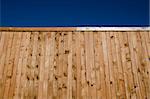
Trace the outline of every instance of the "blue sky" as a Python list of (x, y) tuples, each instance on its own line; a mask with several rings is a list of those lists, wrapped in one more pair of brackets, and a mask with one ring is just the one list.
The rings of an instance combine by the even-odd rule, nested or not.
[(1, 0), (1, 11), (0, 15), (1, 19), (0, 26), (72, 26), (93, 25), (132, 25), (143, 25), (141, 26), (149, 25), (149, 0)]

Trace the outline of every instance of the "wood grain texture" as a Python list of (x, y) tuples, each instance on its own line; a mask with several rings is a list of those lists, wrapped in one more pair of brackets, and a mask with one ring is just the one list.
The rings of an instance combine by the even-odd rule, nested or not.
[(27, 31), (4, 31), (0, 32), (0, 99), (149, 99), (150, 97), (150, 32), (148, 31), (105, 31), (49, 31), (46, 32), (42, 31), (31, 30)]

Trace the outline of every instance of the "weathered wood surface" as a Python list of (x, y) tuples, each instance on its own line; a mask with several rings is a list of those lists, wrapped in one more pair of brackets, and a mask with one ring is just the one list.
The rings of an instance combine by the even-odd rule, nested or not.
[(84, 32), (73, 32), (69, 31), (63, 32), (59, 31), (55, 32), (38, 32), (40, 31), (26, 32), (4, 31), (0, 33), (0, 99), (150, 99), (150, 32), (146, 31), (110, 32), (94, 32), (90, 31)]

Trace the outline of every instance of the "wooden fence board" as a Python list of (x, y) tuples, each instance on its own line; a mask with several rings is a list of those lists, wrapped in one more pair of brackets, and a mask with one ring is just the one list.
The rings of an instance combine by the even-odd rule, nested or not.
[(149, 31), (84, 31), (37, 31), (32, 29), (29, 31), (4, 31), (0, 32), (0, 99), (149, 99), (150, 97), (150, 35)]

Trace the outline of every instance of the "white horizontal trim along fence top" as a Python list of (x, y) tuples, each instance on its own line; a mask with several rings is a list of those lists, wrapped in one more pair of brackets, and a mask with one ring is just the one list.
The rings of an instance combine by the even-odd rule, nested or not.
[(145, 30), (150, 30), (150, 27), (77, 27), (77, 31), (132, 31)]

